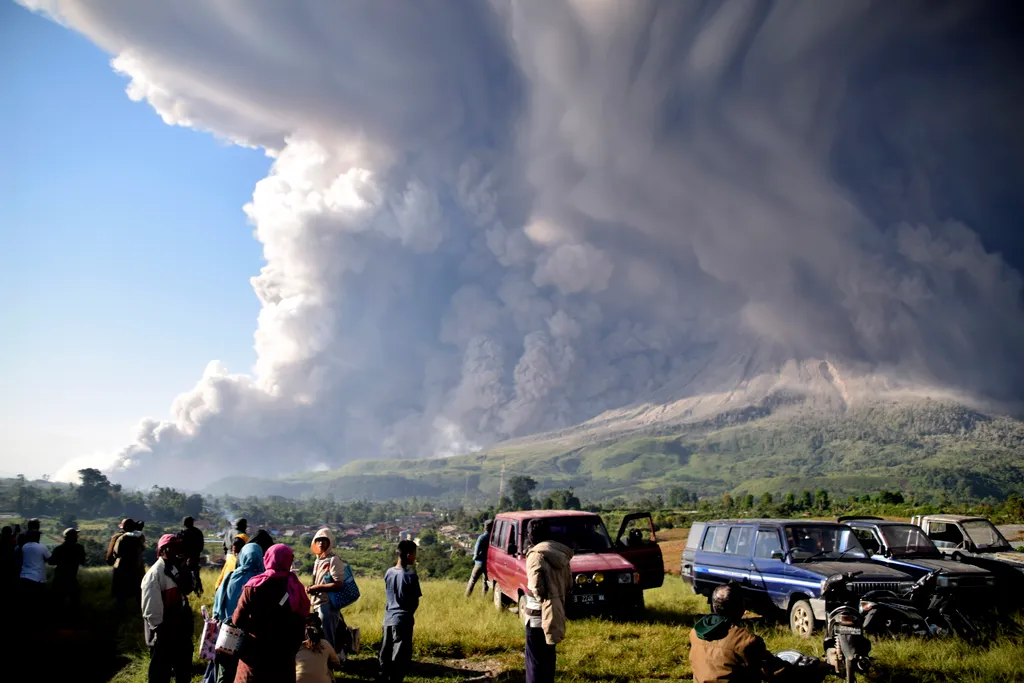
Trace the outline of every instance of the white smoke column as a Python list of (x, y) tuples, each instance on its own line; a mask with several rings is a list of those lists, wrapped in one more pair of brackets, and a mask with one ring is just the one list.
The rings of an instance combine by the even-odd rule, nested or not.
[[(858, 137), (880, 119), (914, 126), (919, 144), (901, 134), (900, 172), (939, 181), (921, 161), (927, 151), (965, 129), (1012, 141), (1012, 117), (983, 113), (1016, 111), (997, 93), (985, 93), (985, 112), (944, 107), (911, 64), (900, 70), (883, 57), (893, 45), (944, 45), (962, 21), (955, 6), (922, 23), (918, 3), (729, 3), (503, 0), (486, 3), (205, 1), (25, 0), (108, 49), (133, 99), (147, 101), (168, 124), (188, 126), (268, 151), (275, 163), (246, 208), (267, 262), (252, 283), (262, 305), (255, 336), (258, 361), (251, 374), (234, 374), (212, 363), (194, 389), (175, 399), (169, 421), (144, 420), (137, 440), (122, 453), (117, 477), (127, 482), (184, 484), (233, 474), (272, 475), (368, 457), (444, 455), (476, 449), (502, 438), (568, 425), (635, 402), (730, 392), (796, 360), (825, 358), (920, 386), (950, 387), (1002, 399), (1019, 397), (1024, 375), (1016, 358), (1024, 338), (1020, 275), (923, 190), (880, 203), (872, 157), (852, 159), (863, 174), (844, 178), (836, 162), (872, 145)], [(969, 70), (944, 73), (944, 87), (970, 101), (976, 79)], [(910, 103), (881, 117), (863, 82), (884, 84), (885, 101)]]

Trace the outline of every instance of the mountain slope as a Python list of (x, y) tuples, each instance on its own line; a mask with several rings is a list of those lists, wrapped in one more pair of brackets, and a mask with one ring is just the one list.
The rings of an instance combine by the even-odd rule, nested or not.
[[(501, 443), (484, 453), (420, 460), (372, 460), (352, 462), (336, 470), (299, 474), (278, 480), (243, 482), (232, 491), (220, 481), (206, 490), (239, 494), (247, 491), (295, 496), (333, 496), (339, 499), (383, 499), (416, 496), (477, 503), (495, 502), (504, 466), (506, 479), (518, 473), (534, 477), (540, 491), (573, 486), (586, 499), (663, 493), (675, 485), (706, 496), (725, 492), (778, 493), (824, 488), (841, 495), (897, 488), (925, 495), (947, 492), (956, 496), (980, 498), (1024, 491), (1024, 421), (988, 414), (957, 403), (905, 396), (900, 400), (844, 401), (828, 410), (795, 394), (776, 391), (765, 394), (760, 403), (726, 411), (709, 411), (703, 420), (693, 406), (651, 406), (602, 417), (569, 430)], [(661, 420), (649, 419), (654, 410), (660, 410)]]

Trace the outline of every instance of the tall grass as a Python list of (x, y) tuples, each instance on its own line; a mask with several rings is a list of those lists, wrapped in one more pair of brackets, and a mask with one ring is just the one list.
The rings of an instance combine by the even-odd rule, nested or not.
[[(705, 599), (693, 595), (677, 577), (667, 577), (665, 587), (646, 593), (648, 608), (642, 617), (626, 623), (594, 618), (571, 621), (566, 639), (558, 648), (559, 680), (569, 682), (692, 681), (688, 658), (688, 628), (707, 610)], [(453, 581), (425, 581), (414, 634), (414, 654), (417, 664), (408, 679), (412, 683), (439, 683), (443, 681), (464, 681), (491, 676), (507, 681), (523, 680), (523, 630), (517, 615), (495, 609), (491, 600), (477, 593), (468, 600), (463, 596), (464, 584)], [(881, 682), (1024, 681), (1024, 623), (1019, 617), (1008, 622), (990, 642), (974, 645), (958, 640), (886, 639), (874, 642), (875, 669), (868, 679)], [(83, 613), (90, 614), (96, 629), (112, 634), (123, 666), (110, 680), (117, 683), (144, 683), (148, 661), (138, 617), (119, 622), (110, 613), (109, 571), (93, 569), (83, 573), (84, 600)], [(362, 681), (373, 678), (375, 653), (380, 641), (384, 600), (382, 580), (360, 579), (361, 599), (343, 612), (348, 625), (361, 628), (363, 650), (346, 664), (337, 680)], [(752, 617), (747, 626), (763, 637), (773, 651), (790, 648), (821, 656), (821, 641), (817, 638), (805, 641), (791, 635), (783, 625)], [(211, 604), (215, 573), (204, 572), (207, 594), (195, 604)], [(193, 681), (199, 681), (204, 663), (196, 661)]]

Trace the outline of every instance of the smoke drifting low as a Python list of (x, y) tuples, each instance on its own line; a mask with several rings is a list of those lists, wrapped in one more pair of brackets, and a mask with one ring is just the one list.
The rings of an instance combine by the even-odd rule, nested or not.
[(276, 161), (245, 207), (267, 262), (251, 284), (263, 304), (254, 338), (259, 359), (251, 374), (234, 374), (212, 362), (194, 389), (175, 399), (170, 420), (142, 422), (137, 441), (122, 452), (117, 478), (130, 483), (190, 483), (238, 472), (273, 475), (361, 458), (427, 456), (463, 452), (508, 437), (569, 425), (645, 398), (691, 391), (695, 362), (747, 353), (770, 359), (837, 358), (873, 371), (1000, 401), (1018, 400), (1024, 387), (1022, 281), (1011, 230), (1019, 227), (1022, 145), (1019, 53), (1002, 17), (985, 16), (964, 3), (820, 2), (736, 3), (509, 0), (486, 2), (277, 2), (22, 0), (86, 35), (113, 55), (113, 66), (129, 79), (128, 96), (148, 102), (164, 120), (265, 149)]

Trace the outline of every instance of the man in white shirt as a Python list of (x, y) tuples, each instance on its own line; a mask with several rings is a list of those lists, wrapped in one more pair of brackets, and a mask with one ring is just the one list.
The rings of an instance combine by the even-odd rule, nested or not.
[(20, 549), (21, 566), (18, 590), (21, 617), (19, 623), (24, 633), (36, 633), (46, 600), (46, 575), (45, 564), (51, 555), (50, 551), (40, 543), (41, 536), (40, 531), (33, 529), (26, 533), (25, 541)]
[[(26, 536), (26, 540), (21, 549), (21, 558), (22, 562), (20, 578), (40, 584), (45, 585), (46, 579), (45, 563), (51, 556), (50, 551), (40, 543), (41, 536), (39, 531), (30, 531)], [(36, 587), (29, 587), (30, 591)]]

